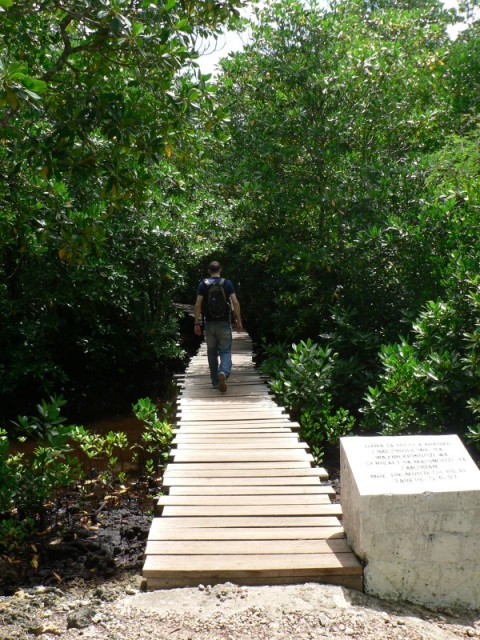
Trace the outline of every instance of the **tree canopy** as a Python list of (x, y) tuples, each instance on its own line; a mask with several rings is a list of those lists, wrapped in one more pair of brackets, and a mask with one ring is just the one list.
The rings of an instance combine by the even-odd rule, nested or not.
[[(180, 356), (178, 315), (173, 302), (191, 302), (205, 263), (215, 255), (236, 282), (250, 333), (269, 356), (270, 370), (278, 372), (277, 390), (304, 418), (304, 427), (313, 433), (328, 425), (332, 436), (353, 427), (389, 433), (455, 428), (476, 432), (480, 393), (478, 369), (479, 311), (479, 112), (480, 74), (478, 2), (464, 3), (456, 13), (437, 1), (345, 0), (322, 3), (279, 0), (257, 9), (251, 40), (244, 50), (224, 60), (217, 78), (204, 77), (195, 66), (199, 39), (238, 24), (242, 2), (108, 0), (54, 1), (0, 0), (0, 204), (0, 380), (0, 397), (5, 408), (55, 392), (72, 394), (119, 375), (125, 381), (165, 367)], [(464, 18), (469, 22), (454, 40), (450, 26)], [(304, 369), (320, 381), (311, 388), (302, 376)]]
[(225, 114), (207, 80), (195, 67), (199, 38), (214, 35), (236, 20), (242, 0), (220, 2), (95, 0), (41, 2), (2, 0), (0, 7), (0, 171), (1, 175), (0, 198), (0, 315), (3, 328), (0, 349), (0, 398), (22, 404), (26, 397), (85, 384), (94, 374), (94, 384), (121, 371), (130, 377), (145, 363), (164, 363), (178, 355), (176, 318), (171, 298), (188, 263), (197, 259), (194, 229), (206, 242), (215, 229), (205, 225), (203, 212), (209, 209), (208, 197), (197, 198), (193, 168), (204, 136), (222, 138)]

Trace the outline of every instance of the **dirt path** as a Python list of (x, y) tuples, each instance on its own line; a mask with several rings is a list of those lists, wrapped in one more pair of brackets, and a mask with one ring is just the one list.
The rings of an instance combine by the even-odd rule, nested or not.
[(308, 640), (320, 638), (338, 639), (357, 638), (364, 640), (451, 640), (461, 638), (480, 637), (480, 615), (469, 612), (433, 611), (407, 604), (386, 602), (338, 587), (314, 584), (274, 587), (240, 587), (230, 584), (144, 593), (140, 591), (141, 577), (131, 574), (93, 586), (78, 579), (66, 589), (42, 586), (18, 591), (15, 595), (0, 598), (0, 640), (30, 640), (35, 637), (45, 640), (61, 637), (67, 640), (91, 638), (97, 640), (208, 640)]

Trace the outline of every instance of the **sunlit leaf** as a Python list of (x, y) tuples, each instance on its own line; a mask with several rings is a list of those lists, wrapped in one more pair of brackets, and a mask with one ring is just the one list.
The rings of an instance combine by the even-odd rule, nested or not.
[(40, 93), (46, 90), (47, 86), (47, 83), (41, 80), (36, 79), (28, 77), (24, 77), (22, 81), (23, 86), (35, 93)]
[(175, 24), (175, 29), (179, 31), (185, 30), (189, 25), (189, 20), (188, 18), (184, 18), (180, 20)]

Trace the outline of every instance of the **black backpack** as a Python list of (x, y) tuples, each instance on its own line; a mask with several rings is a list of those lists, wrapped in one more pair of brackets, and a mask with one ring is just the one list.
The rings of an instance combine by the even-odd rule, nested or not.
[(224, 286), (225, 279), (222, 278), (218, 281), (210, 282), (208, 278), (204, 280), (208, 290), (205, 307), (204, 309), (207, 320), (219, 320), (228, 319), (230, 310), (230, 306), (225, 294)]

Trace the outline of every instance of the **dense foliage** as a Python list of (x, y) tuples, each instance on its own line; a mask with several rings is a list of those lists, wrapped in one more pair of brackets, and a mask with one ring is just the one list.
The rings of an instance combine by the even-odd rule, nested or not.
[[(18, 419), (15, 435), (11, 436), (0, 427), (0, 553), (4, 554), (21, 548), (23, 542), (38, 531), (53, 532), (58, 528), (65, 536), (87, 513), (87, 504), (97, 509), (125, 494), (135, 485), (136, 479), (128, 476), (123, 469), (124, 465), (135, 465), (139, 477), (148, 477), (153, 485), (167, 461), (173, 436), (172, 427), (166, 416), (160, 417), (154, 403), (148, 398), (140, 399), (132, 409), (139, 421), (139, 434), (135, 441), (130, 440), (126, 433), (109, 431), (103, 435), (69, 423), (60, 411), (65, 404), (63, 397), (53, 397), (37, 406), (37, 415), (31, 417), (23, 416)], [(27, 439), (32, 443), (31, 452), (21, 449)], [(121, 464), (118, 456), (123, 452)]]
[(104, 394), (120, 376), (123, 386), (156, 364), (160, 369), (179, 354), (176, 316), (172, 301), (188, 265), (197, 261), (216, 234), (216, 225), (209, 223), (211, 203), (200, 191), (192, 167), (197, 162), (204, 138), (222, 139), (225, 116), (206, 77), (193, 70), (198, 38), (217, 33), (235, 18), (243, 0), (225, 0), (215, 4), (205, 0), (57, 0), (50, 2), (23, 0), (1, 0), (0, 5), (0, 335), (0, 404), (4, 413), (56, 391), (75, 397), (99, 384)]
[[(57, 0), (53, 1), (0, 0), (0, 174), (0, 398), (3, 408), (61, 392), (69, 395), (121, 376), (124, 383), (155, 367), (161, 370), (180, 353), (175, 302), (192, 302), (202, 266), (212, 255), (225, 262), (226, 273), (236, 281), (248, 329), (270, 359), (267, 369), (277, 373), (274, 387), (319, 450), (353, 428), (385, 433), (456, 430), (480, 442), (479, 322), (480, 108), (480, 37), (477, 0), (461, 4), (459, 15), (436, 0), (334, 0), (330, 4), (279, 0), (258, 11), (249, 46), (226, 61), (216, 82), (194, 71), (196, 40), (235, 20), (242, 1)], [(451, 26), (467, 16), (466, 28), (452, 39)]]
[[(354, 415), (358, 429), (394, 434), (450, 429), (478, 438), (476, 419), (480, 389), (478, 365), (479, 227), (479, 91), (480, 87), (479, 24), (474, 21), (453, 41), (448, 28), (460, 18), (437, 1), (409, 2), (350, 0), (334, 3), (328, 8), (287, 0), (274, 3), (259, 15), (251, 46), (224, 64), (221, 94), (231, 113), (231, 143), (219, 157), (216, 185), (235, 204), (234, 219), (242, 234), (230, 247), (229, 259), (242, 267), (241, 297), (252, 335), (263, 340), (273, 361), (266, 369), (277, 372), (274, 387), (285, 404), (299, 403), (304, 422), (312, 425), (311, 408), (316, 407), (316, 440), (327, 441), (332, 417), (342, 409), (345, 427)], [(328, 355), (328, 384), (320, 386), (325, 376), (325, 355), (315, 364), (312, 351)]]

